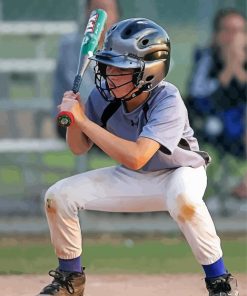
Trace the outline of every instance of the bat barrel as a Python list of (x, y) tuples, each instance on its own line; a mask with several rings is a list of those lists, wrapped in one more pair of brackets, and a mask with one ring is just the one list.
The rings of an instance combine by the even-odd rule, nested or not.
[(95, 9), (90, 15), (90, 17), (85, 31), (84, 36), (81, 47), (81, 55), (89, 55), (89, 56), (93, 55), (93, 54), (97, 48), (100, 37), (105, 25), (107, 17), (107, 13), (104, 10), (100, 9)]

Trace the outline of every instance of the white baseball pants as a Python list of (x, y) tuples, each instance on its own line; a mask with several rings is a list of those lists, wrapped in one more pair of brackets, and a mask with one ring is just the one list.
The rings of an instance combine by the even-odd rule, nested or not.
[(210, 215), (203, 200), (203, 196), (206, 186), (207, 179), (204, 167), (195, 168), (187, 167), (182, 167), (177, 169), (152, 172), (143, 172), (130, 170), (121, 166), (111, 167), (90, 171), (61, 180), (49, 188), (45, 196), (45, 209), (51, 234), (51, 238), (57, 257), (64, 259), (70, 259), (75, 258), (81, 255), (82, 245), (81, 232), (78, 215), (78, 210), (91, 210), (115, 212), (137, 212), (168, 211), (172, 217), (177, 223), (189, 244), (193, 252), (195, 257), (200, 264), (207, 265), (216, 262), (222, 255), (220, 240), (216, 233), (214, 225)]

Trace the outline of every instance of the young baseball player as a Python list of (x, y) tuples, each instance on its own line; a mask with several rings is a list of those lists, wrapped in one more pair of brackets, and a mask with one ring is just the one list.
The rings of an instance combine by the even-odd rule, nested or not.
[(216, 233), (213, 222), (203, 200), (203, 196), (206, 186), (206, 167), (210, 161), (208, 154), (199, 150), (197, 141), (189, 124), (186, 108), (177, 88), (164, 80), (169, 70), (171, 49), (169, 37), (164, 29), (149, 19), (134, 18), (118, 22), (107, 33), (103, 48), (92, 57), (96, 61), (95, 76), (96, 88), (92, 91), (84, 108), (79, 93), (75, 94), (71, 91), (66, 92), (59, 107), (60, 111), (69, 111), (74, 115), (75, 123), (67, 128), (67, 143), (74, 154), (84, 154), (95, 144), (120, 164), (119, 165), (87, 172), (64, 179), (51, 186), (45, 195), (45, 207), (53, 245), (59, 262), (58, 268), (48, 273), (55, 279), (38, 294), (62, 296), (68, 295), (82, 296), (84, 292), (85, 275), (81, 266), (81, 232), (78, 216), (78, 210), (91, 210), (115, 212), (138, 212), (167, 211), (177, 223), (189, 244), (196, 259), (205, 272), (205, 282), (210, 296), (238, 295), (232, 276), (226, 269), (223, 261), (220, 240)]

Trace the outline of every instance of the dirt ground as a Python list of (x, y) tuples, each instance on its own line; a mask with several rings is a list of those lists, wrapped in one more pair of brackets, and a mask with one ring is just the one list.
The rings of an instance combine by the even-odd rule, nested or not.
[[(166, 275), (95, 275), (89, 274), (87, 277), (87, 282), (85, 296), (166, 296), (207, 296), (203, 279), (199, 274), (195, 275)], [(18, 276), (1, 276), (0, 279), (1, 295), (8, 296), (35, 296), (44, 286), (50, 282), (49, 276), (41, 275), (22, 275)], [(247, 277), (244, 273), (240, 275), (237, 275), (240, 294), (240, 296), (247, 296)]]

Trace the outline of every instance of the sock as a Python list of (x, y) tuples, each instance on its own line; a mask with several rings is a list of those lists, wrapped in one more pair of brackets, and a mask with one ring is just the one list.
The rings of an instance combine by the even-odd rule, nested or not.
[(221, 276), (225, 274), (227, 274), (226, 267), (225, 269), (223, 258), (220, 258), (219, 260), (212, 264), (208, 265), (202, 265), (203, 268), (206, 275), (206, 278), (213, 278)]
[(79, 257), (72, 259), (62, 259), (58, 258), (59, 262), (59, 270), (67, 272), (82, 272), (81, 262), (81, 258), (79, 255)]

